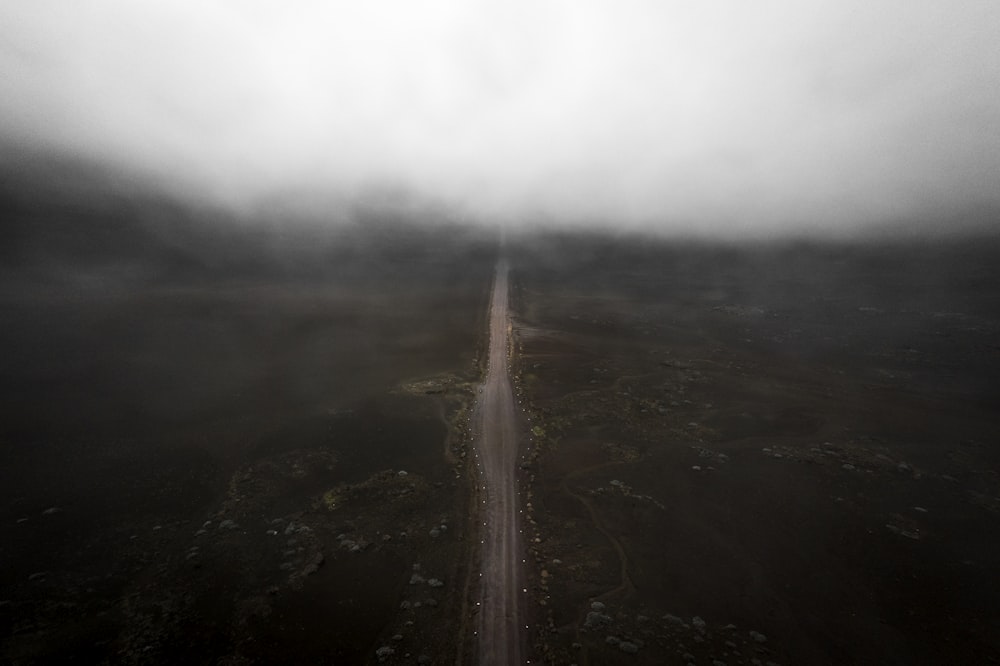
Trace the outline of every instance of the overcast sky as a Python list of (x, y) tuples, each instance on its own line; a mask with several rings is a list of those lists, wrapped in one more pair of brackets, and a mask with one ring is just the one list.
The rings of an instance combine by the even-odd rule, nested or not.
[(154, 174), (172, 185), (246, 205), (277, 196), (347, 196), (386, 184), (458, 204), (475, 214), (518, 220), (543, 215), (557, 219), (687, 230), (848, 228), (911, 218), (956, 219), (969, 210), (1000, 210), (1000, 4), (995, 0), (725, 0), (426, 2), (273, 0), (0, 0), (0, 130), (6, 143), (53, 148)]

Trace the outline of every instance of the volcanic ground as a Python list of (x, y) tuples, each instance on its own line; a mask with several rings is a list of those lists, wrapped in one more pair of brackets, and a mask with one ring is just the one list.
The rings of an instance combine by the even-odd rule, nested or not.
[[(8, 663), (473, 663), (476, 652), (477, 480), (470, 454), (470, 416), (485, 367), (490, 290), (499, 247), (493, 234), (437, 220), (362, 210), (348, 227), (248, 223), (152, 200), (29, 201), (7, 196), (0, 277), (0, 392), (0, 654)], [(999, 659), (1000, 464), (1000, 249), (994, 239), (880, 242), (710, 243), (576, 233), (510, 234), (504, 250), (510, 266), (511, 372), (524, 423), (518, 472), (523, 498), (529, 657), (552, 664), (980, 663)]]

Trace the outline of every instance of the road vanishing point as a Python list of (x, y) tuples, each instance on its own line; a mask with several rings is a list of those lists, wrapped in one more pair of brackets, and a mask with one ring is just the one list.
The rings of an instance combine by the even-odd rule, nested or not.
[(525, 664), (525, 602), (523, 554), (520, 529), (518, 491), (516, 475), (519, 444), (517, 418), (508, 367), (510, 328), (508, 305), (508, 262), (501, 256), (497, 263), (489, 312), (489, 345), (488, 370), (475, 407), (475, 448), (478, 470), (481, 547), (481, 585), (479, 590), (477, 631), (479, 664)]

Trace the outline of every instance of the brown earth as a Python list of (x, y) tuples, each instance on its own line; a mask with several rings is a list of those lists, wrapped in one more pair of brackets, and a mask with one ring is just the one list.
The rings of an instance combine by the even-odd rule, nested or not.
[(1000, 564), (1000, 450), (997, 445), (1000, 386), (1000, 253), (995, 243), (884, 246), (812, 245), (743, 247), (641, 244), (602, 238), (532, 237), (511, 252), (517, 394), (534, 421), (537, 444), (530, 489), (531, 590), (542, 621), (531, 642), (548, 663), (829, 663), (984, 663), (1000, 659), (1000, 583), (993, 573)]
[[(495, 245), (466, 230), (379, 221), (336, 235), (187, 222), (164, 226), (178, 211), (162, 210), (141, 225), (148, 206), (54, 209), (22, 202), (7, 208), (0, 269), (0, 530), (0, 660), (13, 663), (455, 663), (474, 660), (479, 540), (469, 412), (488, 357), (484, 345)], [(981, 663), (1000, 659), (998, 433), (1000, 394), (1000, 252), (995, 242), (727, 246), (600, 237), (536, 235), (509, 242), (514, 388), (529, 429), (518, 467), (527, 551), (529, 655), (555, 663)]]
[(6, 351), (0, 365), (0, 663), (362, 663), (457, 660), (470, 649), (458, 640), (466, 620), (470, 488), (465, 474), (472, 386), (480, 380), (480, 353), (495, 244), (460, 230), (411, 232), (391, 225), (285, 243), (234, 227), (207, 264), (200, 261), (207, 244), (200, 230), (155, 228), (173, 242), (148, 237), (139, 221), (119, 221), (111, 233), (100, 221), (59, 213), (25, 221), (16, 260), (0, 269), (0, 345)]

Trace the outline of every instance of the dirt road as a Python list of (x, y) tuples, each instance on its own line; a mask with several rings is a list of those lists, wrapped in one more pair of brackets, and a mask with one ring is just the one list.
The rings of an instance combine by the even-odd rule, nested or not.
[(479, 664), (524, 664), (523, 570), (517, 481), (515, 473), (518, 457), (517, 420), (508, 369), (508, 264), (502, 257), (497, 265), (490, 309), (489, 330), (489, 368), (476, 405), (475, 420), (477, 437), (475, 450), (480, 488), (481, 552), (481, 579), (477, 633)]

